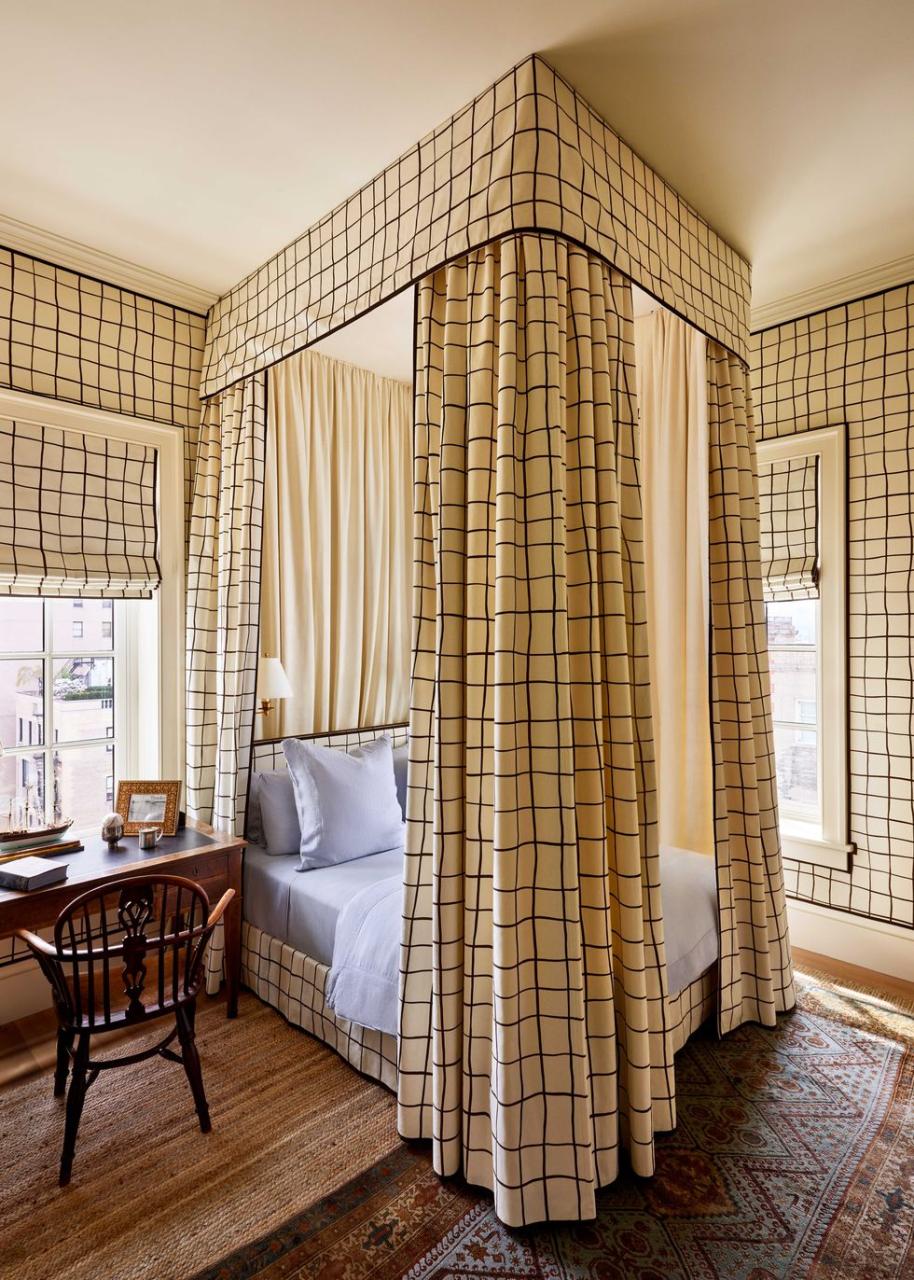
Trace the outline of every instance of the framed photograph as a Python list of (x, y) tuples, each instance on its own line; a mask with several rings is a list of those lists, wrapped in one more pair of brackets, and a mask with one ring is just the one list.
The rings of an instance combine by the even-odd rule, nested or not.
[(124, 819), (124, 834), (137, 835), (143, 826), (156, 826), (161, 828), (163, 835), (170, 836), (175, 835), (177, 830), (181, 785), (179, 780), (148, 781), (142, 780), (123, 780), (119, 783), (117, 797), (117, 811)]

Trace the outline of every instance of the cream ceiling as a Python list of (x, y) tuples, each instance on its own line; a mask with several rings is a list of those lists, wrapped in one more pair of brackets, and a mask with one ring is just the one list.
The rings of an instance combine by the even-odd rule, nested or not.
[(161, 0), (145, 5), (113, 0), (35, 0), (3, 6), (0, 90), (0, 212), (218, 294), (303, 229), (524, 55), (539, 50), (588, 97), (613, 126), (753, 262), (756, 307), (842, 279), (914, 254), (914, 5), (908, 0), (507, 0), (336, 0)]

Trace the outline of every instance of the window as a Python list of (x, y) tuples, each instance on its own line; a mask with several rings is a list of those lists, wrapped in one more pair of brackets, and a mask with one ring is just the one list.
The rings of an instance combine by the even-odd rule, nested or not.
[[(12, 824), (72, 818), (77, 828), (96, 825), (110, 806), (113, 793), (113, 771), (120, 771), (125, 735), (131, 730), (133, 717), (115, 715), (120, 699), (130, 697), (131, 676), (127, 659), (129, 631), (139, 625), (154, 625), (155, 601), (122, 601), (117, 611), (125, 633), (114, 626), (110, 608), (107, 632), (102, 623), (106, 602), (99, 600), (46, 600), (2, 596), (0, 604), (0, 732), (5, 754), (0, 759), (0, 806)], [(76, 628), (72, 615), (78, 609), (83, 619)], [(14, 723), (17, 727), (15, 742), (9, 730)]]
[[(852, 847), (847, 844), (847, 729), (845, 585), (846, 571), (844, 430), (836, 426), (758, 444), (762, 537), (774, 738), (781, 830), (785, 856), (799, 860), (847, 870)], [(772, 578), (766, 578), (765, 527), (778, 500), (764, 484), (764, 469), (790, 463), (800, 466), (810, 459), (817, 459), (812, 508), (815, 565), (811, 567), (796, 530), (804, 521), (794, 518), (802, 502), (798, 494), (781, 494), (782, 512), (786, 504), (794, 530), (780, 536), (793, 543), (790, 566), (774, 552)]]
[(183, 572), (184, 546), (183, 439), (176, 429), (0, 389), (0, 416), (115, 439), (142, 440), (158, 449), (159, 558), (163, 581), (151, 600), (2, 596), (0, 604), (0, 824), (28, 810), (34, 822), (57, 817), (72, 817), (76, 829), (96, 830), (115, 801), (118, 781), (123, 778), (181, 778), (183, 771)]

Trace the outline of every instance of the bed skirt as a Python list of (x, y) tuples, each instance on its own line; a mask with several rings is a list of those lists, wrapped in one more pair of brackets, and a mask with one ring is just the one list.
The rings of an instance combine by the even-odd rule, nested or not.
[(338, 1018), (325, 1003), (324, 992), (330, 968), (244, 921), (242, 928), (242, 982), (261, 999), (279, 1012), (292, 1024), (316, 1036), (338, 1052), (352, 1067), (396, 1092), (397, 1086), (397, 1042), (395, 1037)]
[[(312, 1034), (333, 1048), (351, 1065), (365, 1075), (380, 1082), (395, 1092), (397, 1087), (397, 1043), (395, 1037), (338, 1018), (325, 1002), (324, 993), (330, 968), (244, 921), (242, 928), (242, 983), (263, 1001), (278, 1011), (292, 1024)], [(675, 1055), (694, 1032), (717, 1011), (717, 969), (715, 965), (673, 997), (667, 999), (666, 1031)]]

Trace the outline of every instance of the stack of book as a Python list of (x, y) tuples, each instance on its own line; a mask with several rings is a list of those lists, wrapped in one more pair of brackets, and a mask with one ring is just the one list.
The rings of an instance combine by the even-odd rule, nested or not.
[(0, 887), (23, 890), (43, 887), (64, 880), (67, 874), (67, 863), (49, 861), (45, 855), (63, 855), (81, 850), (84, 846), (80, 840), (66, 838), (73, 819), (37, 827), (22, 827), (0, 830)]
[(0, 888), (4, 888), (23, 891), (46, 887), (64, 881), (68, 876), (68, 864), (37, 856), (19, 856), (10, 861), (0, 865)]

